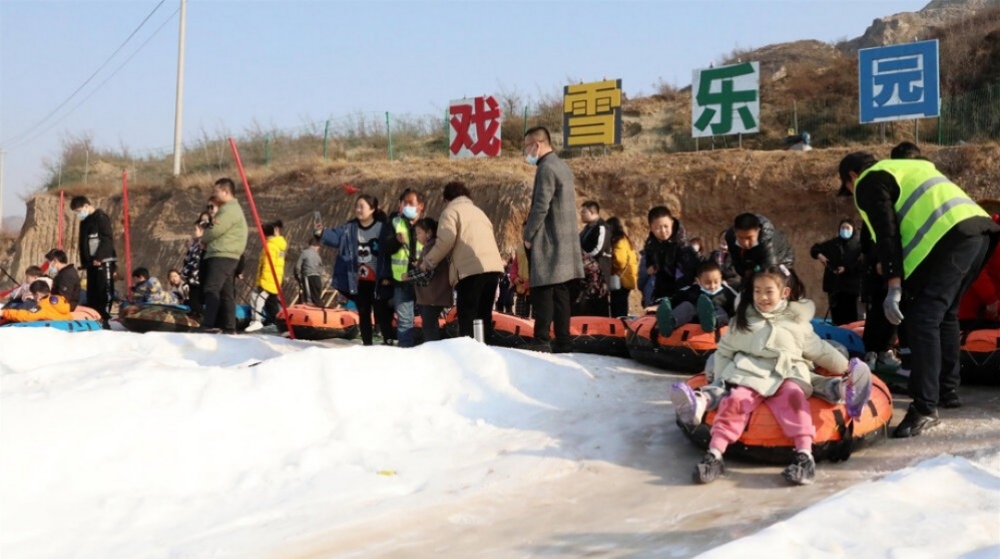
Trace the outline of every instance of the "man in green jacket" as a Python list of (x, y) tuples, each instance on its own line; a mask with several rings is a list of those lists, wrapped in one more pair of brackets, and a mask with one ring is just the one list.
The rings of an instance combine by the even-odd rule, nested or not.
[(213, 190), (214, 197), (221, 206), (211, 227), (205, 231), (201, 241), (205, 247), (205, 277), (202, 281), (204, 308), (202, 326), (206, 331), (215, 332), (220, 328), (227, 333), (236, 333), (236, 305), (234, 284), (237, 267), (246, 247), (248, 234), (248, 225), (242, 209), (235, 198), (235, 184), (230, 178), (222, 178), (215, 182)]

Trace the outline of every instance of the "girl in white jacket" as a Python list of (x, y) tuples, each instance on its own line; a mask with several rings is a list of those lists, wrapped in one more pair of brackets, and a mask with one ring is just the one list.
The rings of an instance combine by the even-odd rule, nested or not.
[(796, 454), (793, 463), (784, 470), (783, 477), (793, 484), (810, 484), (814, 479), (815, 463), (811, 453), (815, 433), (807, 399), (813, 394), (814, 384), (823, 381), (813, 371), (813, 363), (831, 371), (845, 371), (846, 382), (837, 382), (840, 394), (846, 398), (850, 415), (857, 417), (867, 401), (871, 388), (871, 373), (863, 362), (854, 358), (850, 361), (832, 346), (816, 335), (810, 322), (815, 314), (815, 305), (804, 297), (804, 289), (793, 272), (782, 265), (757, 272), (744, 287), (734, 321), (719, 342), (712, 370), (706, 372), (711, 386), (697, 393), (676, 384), (670, 398), (679, 403), (678, 412), (683, 422), (692, 423), (705, 411), (712, 392), (728, 391), (718, 404), (718, 411), (712, 427), (709, 451), (695, 469), (694, 475), (696, 482), (709, 483), (725, 473), (722, 456), (729, 445), (741, 436), (753, 411), (762, 403), (767, 405), (786, 436), (793, 440)]

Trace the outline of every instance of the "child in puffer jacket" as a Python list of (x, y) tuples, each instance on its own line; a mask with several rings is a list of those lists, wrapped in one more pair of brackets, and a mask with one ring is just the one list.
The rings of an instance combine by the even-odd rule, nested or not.
[[(751, 413), (762, 403), (768, 406), (786, 436), (794, 441), (795, 459), (781, 474), (788, 482), (798, 485), (811, 484), (815, 476), (815, 462), (811, 453), (815, 432), (807, 398), (814, 394), (825, 399), (846, 400), (848, 414), (855, 418), (860, 416), (871, 392), (871, 373), (863, 361), (847, 358), (816, 335), (810, 322), (815, 314), (815, 305), (804, 297), (804, 289), (793, 272), (782, 265), (757, 272), (744, 288), (734, 321), (720, 340), (711, 371), (707, 372), (710, 384), (704, 389), (692, 390), (684, 383), (675, 384), (671, 390), (671, 398), (683, 423), (696, 424), (710, 405), (718, 403), (718, 412), (712, 427), (709, 450), (694, 471), (695, 482), (709, 483), (726, 473), (722, 457), (729, 444), (739, 439), (745, 429)], [(825, 380), (814, 373), (813, 363), (831, 372), (843, 373), (844, 377)]]

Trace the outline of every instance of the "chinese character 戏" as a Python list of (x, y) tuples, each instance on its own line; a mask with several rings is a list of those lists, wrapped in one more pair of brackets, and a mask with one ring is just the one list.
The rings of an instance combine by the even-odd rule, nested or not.
[[(499, 134), (501, 111), (497, 102), (493, 96), (486, 97), (476, 97), (473, 104), (459, 104), (450, 106), (449, 111), (451, 116), (450, 125), (455, 132), (454, 137), (450, 145), (450, 150), (453, 155), (457, 155), (464, 147), (474, 156), (483, 155), (494, 157), (499, 156), (501, 149), (501, 142)], [(470, 130), (476, 131), (474, 139)]]
[[(695, 99), (697, 107), (702, 108), (700, 116), (693, 124), (698, 131), (704, 131), (710, 126), (713, 135), (723, 135), (733, 132), (733, 112), (739, 115), (744, 131), (752, 131), (758, 127), (752, 111), (747, 105), (757, 101), (759, 92), (755, 89), (737, 90), (734, 83), (736, 78), (756, 74), (752, 63), (747, 63), (708, 69), (701, 71)], [(719, 89), (716, 93), (712, 91), (714, 82), (719, 82)]]
[(614, 145), (620, 142), (621, 118), (620, 110), (622, 99), (620, 80), (609, 80), (600, 82), (566, 86), (564, 92), (564, 115), (565, 143), (567, 147), (574, 147), (592, 145)]

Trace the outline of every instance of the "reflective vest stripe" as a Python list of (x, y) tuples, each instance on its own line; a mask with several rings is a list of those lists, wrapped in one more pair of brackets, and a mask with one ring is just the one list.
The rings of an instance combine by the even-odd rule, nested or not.
[[(902, 252), (903, 278), (909, 277), (932, 251), (936, 244), (955, 226), (964, 220), (979, 216), (987, 216), (984, 210), (959, 187), (944, 176), (929, 162), (913, 160), (886, 160), (878, 163), (861, 174), (856, 181), (856, 187), (861, 184), (870, 171), (882, 171), (891, 174), (899, 188), (899, 198), (894, 204), (893, 208), (898, 226)], [(873, 239), (878, 240), (867, 214), (858, 207), (859, 213), (868, 227)]]
[(897, 211), (898, 218), (901, 223), (906, 216), (923, 194), (933, 187), (940, 184), (947, 184), (951, 182), (945, 176), (939, 176), (930, 178), (924, 182), (910, 194), (902, 204)]
[[(406, 242), (402, 244), (401, 248), (390, 256), (390, 266), (393, 278), (397, 281), (402, 281), (403, 274), (407, 273), (409, 269), (411, 260), (410, 247), (411, 238), (409, 229), (407, 223), (400, 218), (394, 218), (392, 225), (395, 233), (403, 235)], [(422, 250), (423, 244), (417, 242), (415, 247), (417, 256)]]
[(915, 232), (913, 237), (903, 248), (903, 256), (904, 262), (939, 220), (954, 207), (965, 205), (972, 205), (978, 207), (977, 203), (970, 199), (951, 199), (933, 211), (928, 217), (927, 221)]

